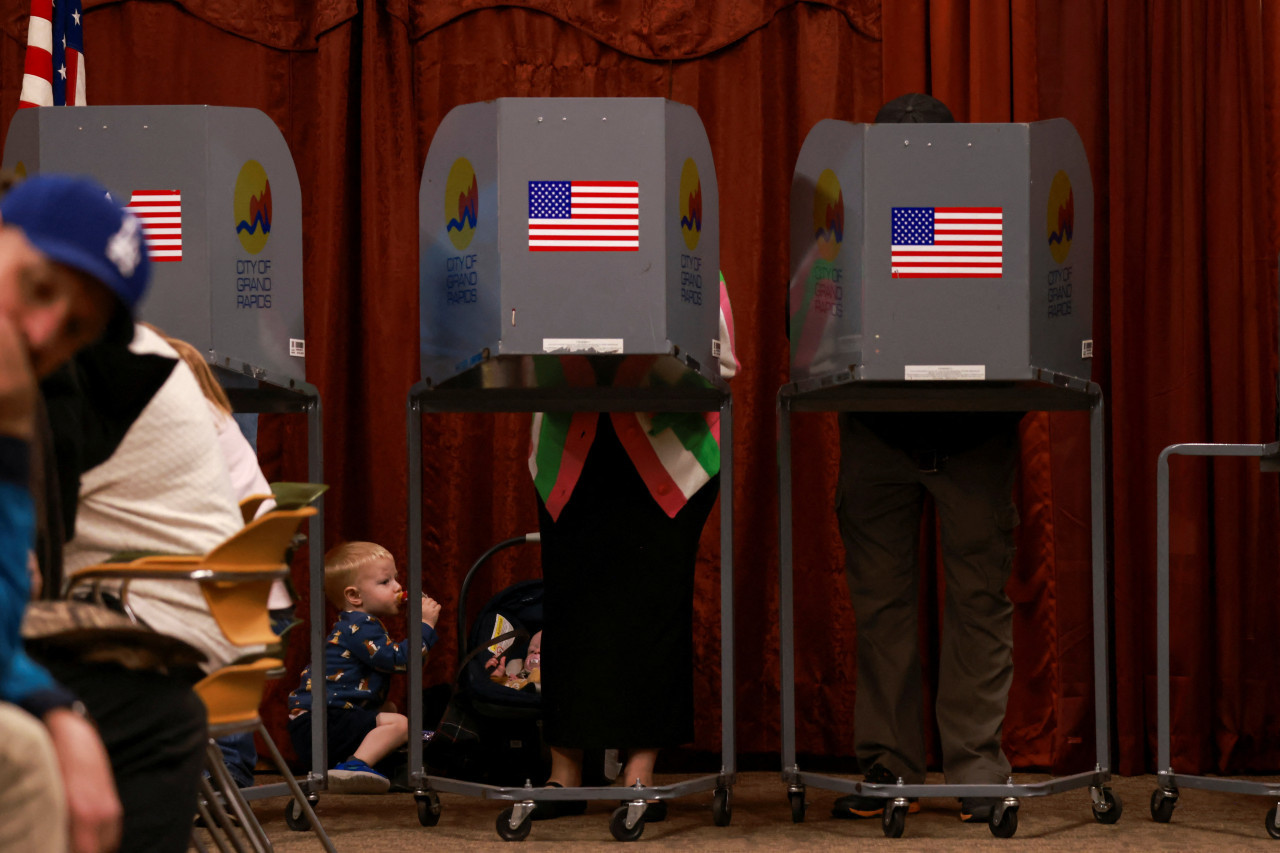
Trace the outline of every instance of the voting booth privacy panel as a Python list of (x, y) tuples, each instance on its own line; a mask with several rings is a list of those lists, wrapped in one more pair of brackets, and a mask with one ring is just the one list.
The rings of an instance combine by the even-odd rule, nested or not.
[[(424, 165), (419, 194), (421, 379), (408, 398), (410, 558), (409, 621), (419, 619), (422, 557), (422, 414), (429, 412), (487, 411), (598, 412), (702, 412), (719, 429), (721, 494), (732, 496), (732, 412), (727, 387), (719, 375), (719, 224), (716, 176), (707, 135), (694, 109), (658, 98), (510, 98), (458, 106), (447, 114), (435, 134)], [(720, 774), (647, 789), (613, 813), (609, 829), (619, 841), (639, 838), (650, 801), (715, 789), (711, 812), (718, 826), (730, 822), (729, 788), (734, 780), (733, 693), (732, 500), (721, 499), (721, 689), (723, 762)], [(536, 801), (572, 799), (620, 799), (619, 788), (508, 788), (426, 774), (415, 749), (409, 755), (409, 772), (423, 825), (434, 825), (440, 814), (438, 790), (508, 801), (495, 826), (506, 841), (527, 838)], [(410, 647), (410, 731), (421, 724), (419, 648)]]
[(801, 148), (792, 185), (791, 376), (795, 383), (849, 370), (859, 380), (972, 380), (1020, 382), (1040, 380), (1048, 373), (1089, 382), (1092, 351), (1093, 193), (1087, 160), (1078, 135), (1065, 119), (1024, 124), (858, 124), (829, 120), (817, 124)]
[(421, 374), (430, 385), (464, 387), (546, 387), (562, 380), (551, 355), (649, 355), (674, 360), (692, 377), (718, 382), (719, 233), (716, 176), (705, 131), (693, 108), (656, 98), (511, 99), (463, 105), (448, 113), (433, 138), (420, 187)]
[[(883, 829), (891, 838), (903, 835), (910, 796), (997, 797), (989, 822), (992, 833), (1005, 838), (1016, 833), (1019, 796), (1041, 796), (1089, 786), (1094, 817), (1101, 823), (1116, 823), (1123, 807), (1110, 789), (1105, 521), (1104, 421), (1101, 390), (1091, 380), (1092, 337), (1093, 195), (1089, 166), (1080, 139), (1068, 121), (1057, 119), (1027, 124), (858, 124), (829, 120), (816, 124), (799, 152), (791, 193), (791, 278), (787, 289), (792, 381), (779, 391), (780, 617), (783, 776), (796, 822), (804, 819), (806, 785), (884, 798)], [(1031, 784), (975, 785), (878, 785), (802, 771), (797, 765), (791, 483), (791, 411), (1012, 411), (1089, 409), (1090, 459), (1091, 504), (1093, 635), (1096, 767), (1074, 775)]]
[[(323, 484), (321, 408), (317, 390), (306, 381), (304, 322), (301, 195), (296, 168), (283, 136), (269, 117), (256, 109), (187, 105), (21, 108), (12, 119), (5, 139), (3, 166), (20, 176), (56, 172), (92, 176), (138, 217), (152, 262), (152, 282), (138, 315), (167, 334), (191, 343), (215, 366), (235, 409), (241, 412), (298, 412), (308, 416), (308, 479)], [(313, 668), (323, 668), (320, 632), (324, 628), (323, 561), (323, 515), (317, 515), (309, 522)], [(245, 792), (248, 799), (288, 793), (284, 785), (266, 785)], [(310, 785), (323, 787), (323, 748), (320, 744)]]
[(266, 115), (254, 109), (182, 105), (24, 109), (16, 112), (6, 137), (2, 166), (18, 173), (61, 172), (92, 175), (139, 217), (153, 263), (152, 286), (139, 314), (169, 334), (192, 343), (219, 367), (290, 389), (305, 381), (301, 196), (293, 160), (279, 130)]

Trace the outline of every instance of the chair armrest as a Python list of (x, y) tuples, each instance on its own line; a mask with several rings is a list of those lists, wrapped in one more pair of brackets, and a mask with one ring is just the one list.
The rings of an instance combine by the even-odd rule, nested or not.
[(327, 484), (299, 483), (295, 482), (279, 482), (271, 484), (272, 495), (275, 499), (279, 509), (297, 509), (312, 504), (329, 488)]
[(254, 494), (246, 497), (240, 501), (239, 506), (242, 515), (242, 519), (245, 524), (253, 520), (262, 504), (266, 501), (274, 498), (271, 494)]

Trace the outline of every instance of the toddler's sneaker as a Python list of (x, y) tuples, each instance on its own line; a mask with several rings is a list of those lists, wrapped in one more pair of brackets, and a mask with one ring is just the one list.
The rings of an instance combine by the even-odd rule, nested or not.
[(388, 792), (390, 788), (390, 779), (370, 766), (362, 760), (353, 757), (338, 764), (328, 772), (328, 784), (327, 789), (331, 792), (342, 794), (379, 794)]

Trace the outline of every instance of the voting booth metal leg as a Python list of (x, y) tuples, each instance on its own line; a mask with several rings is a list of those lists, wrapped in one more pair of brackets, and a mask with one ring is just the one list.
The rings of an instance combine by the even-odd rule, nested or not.
[[(421, 747), (409, 749), (408, 781), (413, 788), (421, 825), (435, 826), (440, 816), (439, 791), (511, 803), (498, 817), (496, 829), (504, 840), (523, 840), (531, 830), (530, 817), (537, 802), (575, 800), (620, 800), (626, 803), (613, 813), (610, 829), (617, 840), (637, 840), (643, 831), (644, 813), (651, 800), (665, 800), (712, 790), (712, 816), (716, 826), (728, 826), (732, 813), (732, 786), (736, 780), (734, 681), (734, 599), (732, 553), (733, 517), (732, 397), (718, 393), (714, 400), (707, 394), (629, 397), (629, 391), (613, 389), (587, 397), (573, 394), (545, 396), (515, 393), (432, 390), (426, 383), (417, 383), (410, 392), (407, 408), (409, 461), (409, 569), (410, 623), (420, 618), (422, 510), (421, 436), (422, 418), (427, 413), (461, 412), (552, 411), (720, 411), (721, 456), (721, 657), (722, 751), (720, 772), (668, 785), (536, 788), (529, 779), (523, 787), (500, 786), (430, 775), (423, 766)], [(409, 732), (422, 731), (421, 650), (411, 643), (409, 662)]]
[[(407, 407), (409, 516), (408, 625), (415, 625), (421, 621), (422, 513), (422, 411), (420, 396), (426, 389), (425, 383), (419, 383), (410, 390)], [(419, 643), (409, 643), (408, 686), (409, 725), (408, 779), (421, 813), (423, 804), (438, 818), (439, 802), (424, 775), (422, 741), (423, 722), (422, 691), (422, 651)]]
[(788, 794), (794, 804), (799, 797), (799, 813), (792, 812), (797, 823), (803, 820), (804, 804), (804, 788), (796, 758), (793, 561), (793, 517), (791, 463), (791, 397), (780, 391), (777, 402), (778, 440), (779, 444), (778, 461), (780, 576), (779, 613), (782, 717), (781, 726), (783, 780), (789, 784)]
[[(322, 412), (321, 397), (314, 387), (304, 384), (294, 389), (274, 388), (247, 389), (230, 387), (226, 391), (235, 411), (246, 413), (273, 414), (292, 413), (305, 414), (307, 419), (308, 455), (307, 475), (311, 483), (324, 483)], [(324, 556), (324, 497), (320, 496), (314, 504), (318, 511), (308, 522), (309, 621), (310, 663), (313, 672), (323, 672), (323, 645), (325, 628), (325, 600), (323, 584)], [(317, 793), (326, 787), (326, 743), (323, 737), (326, 723), (326, 708), (324, 696), (324, 679), (313, 680), (313, 759), (311, 771), (300, 783), (313, 807), (318, 800)], [(249, 801), (292, 795), (293, 791), (287, 782), (241, 788), (244, 800)], [(299, 821), (296, 828), (307, 829)]]
[(721, 775), (723, 786), (727, 788), (736, 772), (736, 742), (734, 643), (735, 633), (734, 610), (733, 557), (733, 514), (732, 509), (734, 489), (733, 464), (733, 417), (732, 396), (725, 396), (721, 405), (720, 537), (721, 559), (721, 651), (722, 763)]
[[(792, 508), (791, 416), (797, 401), (786, 386), (779, 393), (777, 408), (779, 435), (780, 565), (780, 616), (782, 779), (786, 784), (794, 823), (803, 821), (807, 805), (805, 795), (809, 785), (841, 793), (885, 798), (884, 832), (893, 838), (902, 835), (909, 797), (977, 797), (1000, 798), (990, 818), (990, 831), (1001, 838), (1016, 833), (1019, 798), (1044, 796), (1089, 787), (1094, 818), (1105, 825), (1119, 821), (1123, 805), (1106, 784), (1110, 781), (1108, 597), (1105, 556), (1106, 506), (1104, 406), (1100, 388), (1091, 382), (1087, 388), (1090, 417), (1092, 556), (1096, 764), (1093, 770), (1033, 783), (1015, 783), (1011, 776), (1006, 784), (879, 784), (800, 770), (796, 755), (795, 667)], [(843, 410), (839, 405), (817, 405), (807, 411)]]
[(1263, 471), (1275, 471), (1280, 460), (1280, 441), (1267, 444), (1186, 443), (1168, 446), (1158, 456), (1157, 477), (1157, 652), (1158, 787), (1152, 794), (1150, 808), (1152, 819), (1162, 823), (1170, 821), (1179, 798), (1180, 788), (1192, 788), (1247, 795), (1268, 797), (1276, 802), (1264, 818), (1264, 828), (1272, 838), (1280, 838), (1280, 821), (1277, 808), (1280, 804), (1280, 783), (1273, 783), (1175, 773), (1172, 767), (1171, 746), (1169, 543), (1169, 460), (1174, 456), (1223, 457), (1260, 457)]

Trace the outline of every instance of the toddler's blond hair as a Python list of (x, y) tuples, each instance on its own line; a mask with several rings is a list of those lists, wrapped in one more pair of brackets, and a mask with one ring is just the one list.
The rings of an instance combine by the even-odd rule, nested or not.
[(382, 559), (394, 559), (388, 550), (373, 542), (356, 541), (338, 545), (326, 553), (325, 560), (324, 582), (326, 597), (337, 609), (346, 609), (344, 590), (353, 585), (360, 571), (374, 561)]

